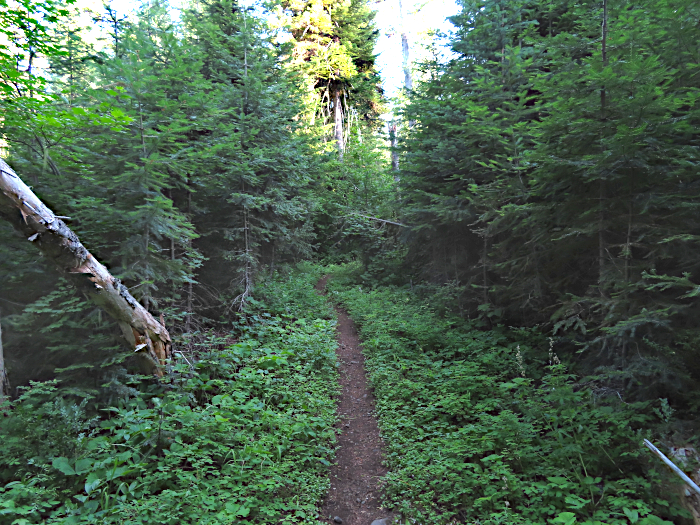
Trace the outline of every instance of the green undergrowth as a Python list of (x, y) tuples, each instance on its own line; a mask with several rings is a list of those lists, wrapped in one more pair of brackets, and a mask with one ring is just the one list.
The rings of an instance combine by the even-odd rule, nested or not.
[(0, 473), (0, 525), (92, 523), (97, 524), (317, 524), (317, 505), (329, 487), (327, 468), (333, 458), (337, 369), (333, 315), (325, 300), (314, 293), (313, 286), (319, 276), (310, 266), (301, 271), (269, 282), (260, 290), (244, 319), (231, 334), (214, 334), (195, 358), (177, 359), (173, 374), (162, 384), (129, 396), (113, 406), (90, 412), (86, 402), (78, 403), (57, 394), (55, 383), (36, 384), (17, 401), (0, 426)]
[(358, 325), (376, 398), (381, 431), (388, 448), (385, 503), (403, 516), (405, 523), (431, 525), (462, 523), (477, 524), (641, 524), (682, 523), (689, 514), (678, 506), (672, 492), (675, 488), (665, 473), (654, 470), (655, 460), (641, 445), (652, 427), (668, 414), (648, 403), (625, 404), (615, 393), (580, 384), (558, 360), (553, 342), (533, 331), (499, 327), (489, 331), (478, 330), (468, 322), (438, 315), (429, 300), (421, 299), (406, 289), (385, 287), (372, 290), (357, 284), (358, 267), (336, 267), (329, 285), (331, 297), (345, 306)]

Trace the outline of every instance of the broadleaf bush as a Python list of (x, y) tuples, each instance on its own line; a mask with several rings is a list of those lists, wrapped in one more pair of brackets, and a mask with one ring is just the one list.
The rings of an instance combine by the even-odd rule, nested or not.
[(57, 394), (56, 382), (35, 384), (12, 406), (0, 429), (3, 446), (0, 450), (0, 525), (39, 524), (232, 524), (316, 524), (318, 504), (329, 488), (327, 471), (334, 454), (335, 397), (338, 389), (334, 321), (326, 302), (312, 290), (319, 275), (306, 266), (301, 271), (269, 281), (261, 290), (255, 306), (248, 309), (231, 334), (213, 334), (194, 360), (177, 359), (167, 383), (140, 389), (139, 393), (110, 407), (86, 407), (87, 401), (74, 402)]

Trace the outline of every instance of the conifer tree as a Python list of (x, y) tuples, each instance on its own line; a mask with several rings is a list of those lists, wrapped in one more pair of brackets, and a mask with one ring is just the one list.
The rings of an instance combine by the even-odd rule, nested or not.
[(697, 124), (698, 78), (691, 65), (697, 56), (697, 25), (692, 23), (692, 3), (649, 0), (638, 6), (610, 0), (573, 3), (566, 0), (542, 5), (493, 1), (463, 3), (463, 12), (454, 19), (458, 29), (452, 48), (460, 55), (444, 66), (433, 66), (431, 81), (418, 88), (406, 112), (419, 123), (407, 140), (401, 176), (405, 220), (413, 224), (410, 254), (425, 276), (436, 282), (456, 282), (463, 285), (467, 302), (485, 318), (506, 317), (510, 322), (543, 323), (563, 340), (576, 341), (588, 350), (574, 355), (589, 372), (598, 367), (626, 387), (644, 378), (643, 396), (681, 395), (679, 385), (663, 378), (697, 378), (700, 370), (690, 366), (687, 342), (698, 336), (690, 318), (695, 307), (683, 290), (698, 271), (691, 239), (696, 239), (696, 146), (688, 127)]
[[(586, 17), (580, 17), (581, 34), (589, 35), (603, 23), (604, 33), (579, 44), (582, 51), (588, 50), (580, 68), (568, 69), (562, 65), (570, 60), (571, 43), (548, 47), (556, 73), (537, 87), (551, 101), (550, 114), (542, 126), (542, 145), (536, 153), (537, 168), (534, 172), (533, 192), (537, 199), (548, 203), (548, 227), (543, 216), (541, 225), (557, 232), (549, 244), (552, 252), (565, 253), (576, 262), (575, 281), (553, 267), (546, 268), (552, 288), (568, 296), (553, 318), (561, 329), (585, 323), (596, 336), (594, 347), (600, 350), (595, 362), (620, 367), (641, 366), (640, 374), (653, 376), (657, 365), (665, 367), (674, 361), (669, 351), (661, 365), (658, 345), (673, 341), (662, 329), (689, 306), (658, 294), (650, 294), (648, 272), (698, 273), (697, 261), (687, 258), (687, 238), (699, 227), (693, 212), (698, 174), (686, 170), (697, 156), (688, 146), (686, 122), (694, 121), (697, 114), (697, 86), (686, 85), (687, 70), (672, 50), (676, 41), (649, 29), (679, 23), (668, 18), (667, 3), (654, 1), (634, 10), (622, 3), (590, 4)], [(674, 6), (681, 14), (689, 8), (682, 1)]]
[(234, 295), (231, 303), (241, 309), (251, 295), (256, 274), (265, 266), (272, 268), (277, 262), (308, 255), (313, 235), (308, 213), (311, 207), (305, 188), (309, 182), (308, 139), (298, 133), (295, 118), (301, 109), (294, 99), (296, 88), (281, 65), (278, 53), (269, 41), (264, 22), (255, 16), (253, 10), (228, 0), (217, 0), (200, 4), (200, 9), (189, 11), (187, 24), (193, 41), (205, 57), (203, 72), (207, 84), (209, 116), (198, 125), (197, 156), (200, 167), (193, 202), (194, 220), (203, 236), (199, 244), (209, 260), (204, 269), (204, 280), (219, 291), (230, 290)]
[(168, 283), (177, 287), (188, 281), (198, 256), (190, 248), (194, 232), (187, 218), (175, 205), (169, 196), (172, 190), (183, 186), (188, 172), (192, 169), (187, 156), (182, 154), (187, 148), (187, 134), (192, 124), (193, 109), (190, 105), (191, 90), (197, 85), (199, 58), (179, 40), (165, 5), (155, 3), (140, 12), (138, 24), (127, 29), (122, 40), (122, 53), (100, 67), (100, 81), (106, 85), (113, 84), (115, 88), (100, 93), (101, 100), (112, 102), (114, 112), (122, 112), (130, 122), (130, 133), (122, 137), (104, 134), (101, 145), (92, 137), (90, 147), (103, 153), (102, 159), (95, 158), (96, 163), (106, 176), (101, 188), (104, 198), (111, 200), (114, 216), (102, 218), (112, 224), (114, 255), (124, 278), (139, 285), (138, 295), (146, 307), (157, 298), (158, 283)]
[(289, 29), (294, 39), (292, 67), (303, 72), (308, 82), (308, 87), (312, 94), (310, 119), (313, 127), (316, 117), (320, 118), (322, 125), (333, 124), (333, 137), (341, 160), (347, 139), (344, 124), (353, 112), (372, 128), (376, 127), (376, 119), (380, 110), (380, 79), (375, 67), (374, 47), (379, 36), (374, 23), (375, 13), (370, 9), (365, 0), (340, 0), (329, 3), (318, 0), (285, 2), (280, 3), (278, 14)]
[[(47, 116), (33, 121), (9, 120), (4, 128), (13, 139), (12, 162), (33, 179), (42, 196), (80, 222), (73, 224), (79, 235), (148, 308), (157, 308), (171, 318), (183, 304), (176, 291), (185, 283), (191, 282), (199, 257), (192, 249), (193, 228), (169, 196), (179, 186), (189, 168), (186, 154), (188, 131), (192, 121), (188, 109), (191, 92), (184, 88), (197, 82), (198, 62), (188, 55), (163, 5), (153, 3), (142, 12), (143, 23), (123, 28), (120, 55), (102, 56), (101, 64), (80, 69), (81, 95), (56, 100)], [(119, 349), (114, 343), (115, 326), (105, 322), (96, 310), (77, 305), (75, 291), (69, 286), (54, 286), (55, 277), (51, 276), (33, 292), (24, 295), (24, 313), (10, 321), (17, 330), (33, 334), (35, 347), (47, 346), (54, 349), (53, 359), (46, 359), (46, 370), (76, 364), (76, 355), (82, 352), (88, 362), (95, 364), (104, 361), (106, 354), (94, 353), (96, 347)], [(69, 91), (74, 79), (68, 74), (52, 78), (52, 88), (57, 92)], [(70, 335), (72, 329), (92, 334), (91, 340)], [(11, 343), (19, 334), (15, 331), (10, 338)]]
[(519, 3), (495, 1), (491, 2), (464, 2), (462, 13), (454, 19), (459, 33), (452, 47), (459, 56), (443, 67), (434, 62), (429, 73), (434, 79), (418, 87), (405, 111), (404, 120), (414, 120), (417, 124), (406, 140), (406, 161), (401, 174), (402, 191), (407, 220), (415, 225), (411, 257), (430, 261), (426, 269), (432, 280), (457, 282), (479, 288), (482, 305), (490, 304), (488, 289), (492, 286), (489, 256), (493, 241), (487, 217), (503, 202), (528, 192), (522, 183), (522, 158), (530, 142), (528, 131), (534, 109), (528, 96), (533, 64), (520, 42), (525, 25), (521, 20)]

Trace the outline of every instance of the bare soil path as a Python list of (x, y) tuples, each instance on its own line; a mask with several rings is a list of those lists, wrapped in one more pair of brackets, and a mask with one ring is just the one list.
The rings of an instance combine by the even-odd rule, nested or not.
[[(340, 382), (342, 390), (338, 407), (339, 418), (338, 429), (338, 449), (335, 463), (331, 469), (331, 488), (322, 508), (321, 515), (323, 522), (337, 524), (339, 517), (343, 525), (371, 525), (377, 520), (386, 518), (386, 525), (391, 522), (390, 513), (379, 508), (380, 479), (388, 472), (382, 464), (382, 451), (383, 445), (374, 411), (375, 405), (373, 395), (368, 385), (364, 365), (364, 359), (355, 325), (344, 310), (336, 308), (338, 318), (337, 333), (339, 346), (337, 352), (340, 364)], [(329, 276), (324, 276), (315, 287), (319, 293), (324, 293)]]

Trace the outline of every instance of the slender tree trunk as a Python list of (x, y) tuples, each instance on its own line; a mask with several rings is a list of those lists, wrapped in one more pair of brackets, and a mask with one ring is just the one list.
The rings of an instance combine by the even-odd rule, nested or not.
[[(602, 34), (602, 59), (604, 68), (607, 64), (607, 53), (608, 13), (608, 5), (607, 0), (603, 0), (603, 11)], [(606, 105), (606, 93), (605, 86), (602, 86), (600, 95), (601, 99), (601, 111), (603, 118)]]
[(342, 162), (344, 153), (343, 124), (343, 114), (340, 99), (340, 87), (337, 87), (334, 94), (334, 115), (335, 129), (334, 138), (335, 138), (339, 154), (339, 158)]
[[(27, 71), (29, 79), (30, 80), (29, 85), (32, 86), (31, 79), (31, 78), (33, 74), (33, 61), (35, 57), (35, 53), (34, 48), (30, 46), (29, 50), (29, 54)], [(29, 94), (29, 98), (33, 98), (34, 93), (32, 89), (30, 89)]]
[[(187, 284), (187, 299), (186, 310), (187, 312), (185, 324), (185, 333), (189, 333), (191, 330), (191, 323), (193, 304), (193, 284), (190, 278)], [(186, 185), (187, 187), (187, 214), (188, 220), (192, 220), (191, 204), (192, 200), (191, 181), (188, 174)], [(192, 241), (191, 239), (188, 241), (190, 249), (192, 245)]]
[[(522, 29), (519, 29), (520, 34), (519, 39), (519, 48), (520, 48), (519, 52), (522, 52), (523, 42), (522, 33)], [(520, 11), (519, 16), (519, 22), (521, 25), (522, 21), (522, 11)]]
[(606, 252), (604, 231), (605, 227), (605, 198), (606, 194), (605, 181), (602, 177), (599, 184), (599, 194), (598, 239), (598, 256), (599, 272), (598, 283), (601, 294), (604, 295), (605, 253)]
[[(398, 172), (399, 170), (399, 154), (397, 149), (398, 145), (398, 127), (396, 121), (392, 120), (389, 123), (389, 133), (391, 145), (391, 155), (392, 167), (393, 171)], [(400, 178), (397, 173), (394, 177), (394, 181), (398, 182)]]
[[(119, 27), (118, 28), (119, 21), (115, 12), (113, 16), (114, 35), (115, 49), (115, 56), (119, 58), (119, 37), (118, 33)], [(111, 15), (111, 11), (110, 9), (110, 13)]]
[(187, 313), (185, 325), (185, 333), (189, 333), (191, 330), (191, 322), (193, 306), (193, 284), (190, 280), (187, 285), (187, 303), (186, 307)]
[(411, 91), (413, 87), (412, 77), (410, 67), (409, 44), (404, 22), (404, 12), (402, 0), (399, 0), (399, 16), (402, 50), (402, 64), (404, 76), (404, 86), (407, 91)]
[(248, 297), (249, 297), (252, 287), (252, 270), (250, 260), (250, 251), (249, 228), (249, 221), (247, 205), (244, 205), (244, 233), (245, 251), (244, 284), (244, 291), (241, 297), (239, 309), (241, 312), (244, 308)]
[[(399, 19), (401, 36), (402, 54), (402, 67), (404, 75), (404, 87), (407, 93), (413, 90), (413, 84), (410, 63), (410, 50), (407, 32), (405, 27), (404, 16), (404, 12), (402, 0), (399, 0)], [(392, 143), (392, 148), (396, 147), (398, 143), (398, 135), (395, 131), (394, 137), (395, 143)], [(407, 127), (412, 128), (415, 124), (415, 120), (410, 120)], [(398, 170), (398, 152), (395, 159), (396, 165), (396, 170)], [(392, 166), (394, 163), (394, 155), (392, 152)]]
[[(606, 252), (604, 231), (605, 225), (605, 204), (606, 192), (605, 179), (601, 176), (599, 187), (599, 211), (598, 244), (599, 274), (598, 283), (601, 294), (605, 296), (604, 287), (605, 259), (605, 250)], [(602, 56), (603, 66), (607, 65), (607, 29), (608, 7), (607, 0), (603, 0), (602, 46)], [(601, 106), (601, 119), (605, 120), (606, 96), (605, 86), (602, 86), (600, 94)], [(603, 141), (606, 137), (602, 137)]]
[(489, 301), (488, 292), (488, 281), (487, 268), (488, 246), (488, 238), (485, 231), (484, 233), (483, 252), (482, 258), (483, 260), (482, 269), (483, 291), (483, 303), (487, 305)]
[[(624, 304), (626, 316), (628, 320), (631, 312), (631, 304), (629, 300), (630, 292), (630, 264), (632, 255), (631, 250), (632, 245), (631, 240), (633, 221), (633, 198), (631, 193), (628, 205), (628, 221), (624, 257), (625, 255), (624, 266), (624, 282), (625, 288), (624, 292), (625, 298), (625, 304)], [(623, 343), (621, 356), (623, 365), (625, 364), (628, 345), (628, 341), (626, 337)]]
[(1, 311), (0, 313), (0, 409), (4, 404), (4, 402), (7, 397), (9, 397), (10, 391), (10, 385), (5, 366), (4, 357), (2, 338)]
[(78, 238), (31, 190), (4, 161), (0, 158), (0, 216), (11, 222), (18, 231), (37, 246), (48, 260), (62, 273), (72, 279), (73, 284), (97, 305), (101, 307), (116, 320), (129, 344), (145, 361), (149, 370), (162, 377), (161, 365), (171, 356), (171, 341), (168, 331), (144, 308), (132, 297), (127, 288), (104, 267), (82, 244)]
[[(139, 111), (140, 133), (142, 152), (142, 161), (144, 165), (144, 172), (146, 179), (146, 191), (148, 191), (148, 172), (145, 166), (147, 155), (147, 149), (145, 141), (145, 134), (142, 111), (142, 106), (139, 98)], [(144, 237), (144, 264), (147, 276), (149, 273), (149, 257), (150, 235), (150, 229), (148, 221), (145, 226)], [(145, 293), (142, 298), (142, 302), (145, 309), (148, 310), (150, 305), (150, 285), (146, 284), (145, 289)]]
[[(630, 280), (630, 273), (631, 249), (632, 218), (633, 210), (632, 195), (630, 197), (630, 201), (628, 205), (628, 221), (626, 238), (625, 251), (624, 275), (625, 285), (629, 284)], [(627, 288), (626, 292), (626, 296), (628, 296), (629, 291)]]
[[(171, 261), (175, 261), (176, 258), (175, 241), (174, 237), (170, 237), (170, 257)], [(172, 204), (174, 205), (172, 194), (172, 190), (168, 189), (167, 195)]]
[[(248, 72), (247, 47), (247, 19), (246, 14), (247, 8), (243, 5), (242, 14), (243, 14), (244, 28), (243, 36), (244, 40), (243, 44), (244, 58), (244, 77), (247, 82)], [(245, 99), (244, 108), (244, 112), (247, 116), (248, 110), (248, 103), (249, 97), (248, 95), (249, 87), (246, 82), (244, 94)]]
[[(144, 262), (147, 276), (150, 272), (149, 271), (148, 252), (150, 243), (150, 229), (148, 223), (145, 228), (144, 239), (144, 247), (145, 251)], [(145, 293), (142, 299), (142, 302), (145, 309), (148, 310), (150, 305), (150, 285), (146, 283), (146, 288)]]

